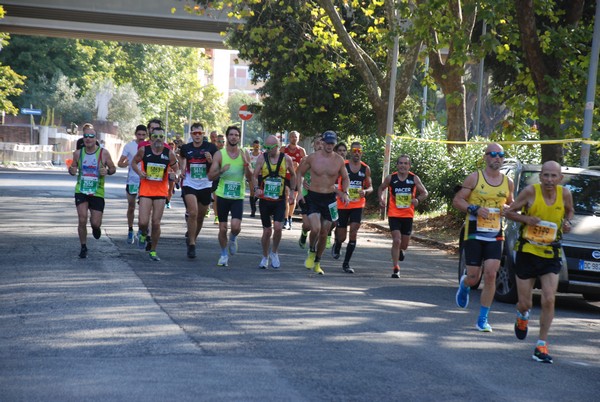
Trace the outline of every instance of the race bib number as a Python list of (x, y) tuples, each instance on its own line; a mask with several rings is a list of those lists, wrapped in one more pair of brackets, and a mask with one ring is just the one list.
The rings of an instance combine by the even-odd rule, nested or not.
[(138, 193), (139, 185), (140, 184), (128, 184), (128, 190), (129, 194), (136, 194)]
[(267, 198), (276, 200), (280, 198), (282, 187), (282, 182), (280, 178), (276, 177), (267, 177), (264, 181), (264, 187), (263, 192), (264, 198)]
[(331, 221), (333, 222), (337, 221), (339, 217), (337, 205), (337, 201), (328, 205), (329, 210), (331, 217)]
[(225, 181), (224, 184), (224, 198), (236, 199), (241, 197), (241, 183), (232, 181)]
[(399, 193), (395, 195), (395, 203), (397, 208), (400, 209), (404, 209), (409, 208), (412, 204), (412, 194), (410, 193)]
[(501, 226), (501, 222), (500, 209), (498, 208), (488, 208), (488, 217), (484, 218), (480, 216), (477, 216), (477, 232), (491, 232), (495, 233), (500, 231)]
[(552, 222), (545, 221), (541, 221), (536, 225), (532, 226), (527, 224), (526, 226), (523, 237), (531, 243), (539, 245), (548, 245), (555, 241), (558, 233), (558, 228), (556, 224)]
[(146, 167), (146, 169), (147, 179), (153, 181), (161, 181), (163, 180), (166, 167), (166, 165), (154, 163), (148, 163)]
[(203, 179), (207, 178), (207, 173), (206, 164), (202, 164), (192, 163), (194, 164), (190, 164), (190, 168), (191, 178), (194, 179)]
[(358, 185), (353, 185), (351, 184), (348, 189), (348, 193), (350, 201), (355, 201), (360, 199), (360, 191), (362, 188), (362, 186)]
[(98, 188), (98, 177), (94, 176), (82, 176), (81, 179), (81, 183), (80, 188), (82, 193), (88, 195), (95, 194)]

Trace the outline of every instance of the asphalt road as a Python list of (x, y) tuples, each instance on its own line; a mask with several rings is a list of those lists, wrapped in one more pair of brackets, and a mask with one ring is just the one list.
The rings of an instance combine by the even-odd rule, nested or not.
[(78, 259), (77, 221), (73, 198), (74, 178), (61, 171), (21, 171), (0, 169), (0, 401), (164, 401), (393, 401), (397, 400), (596, 401), (600, 371), (600, 303), (589, 304), (577, 295), (559, 295), (549, 346), (555, 361), (553, 365), (537, 363), (531, 359), (538, 329), (539, 297), (533, 311), (529, 337), (524, 341), (517, 340), (513, 331), (515, 307), (495, 302), (489, 317), (495, 332), (482, 334), (475, 330), (479, 293), (474, 291), (468, 309), (458, 309), (454, 302), (457, 257), (414, 241), (402, 266), (401, 279), (391, 279), (390, 238), (374, 230), (362, 231), (353, 259), (354, 275), (344, 274), (340, 262), (325, 254), (322, 266), (327, 275), (318, 277), (303, 267), (305, 252), (298, 247), (299, 224), (283, 235), (280, 270), (259, 270), (261, 221), (244, 216), (238, 254), (230, 258), (229, 268), (216, 267), (219, 251), (216, 225), (208, 218), (198, 240), (198, 258), (189, 261), (185, 252), (183, 209), (179, 191), (173, 201), (173, 208), (165, 211), (158, 263), (150, 261), (146, 253), (127, 244), (123, 171), (107, 179), (107, 202), (101, 240), (88, 239), (89, 258)]

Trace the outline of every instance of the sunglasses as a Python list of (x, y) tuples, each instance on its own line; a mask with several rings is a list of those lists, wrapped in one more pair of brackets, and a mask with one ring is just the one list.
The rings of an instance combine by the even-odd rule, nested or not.
[(150, 136), (154, 139), (163, 139), (165, 138), (164, 134), (153, 134)]
[(505, 157), (505, 152), (501, 151), (502, 152), (492, 151), (491, 152), (487, 152), (486, 155), (488, 155), (494, 158), (498, 157), (503, 158)]
[(224, 143), (226, 141), (222, 140), (219, 140), (216, 142), (220, 143)]
[(272, 144), (274, 145), (264, 145), (264, 148), (268, 151), (269, 151), (277, 147), (277, 144)]
[(195, 135), (204, 135), (204, 131), (194, 131), (190, 134)]
[(95, 138), (96, 136), (96, 134), (84, 134), (83, 137), (86, 138)]
[(352, 148), (352, 152), (355, 153), (360, 154), (362, 153), (362, 149), (360, 148)]

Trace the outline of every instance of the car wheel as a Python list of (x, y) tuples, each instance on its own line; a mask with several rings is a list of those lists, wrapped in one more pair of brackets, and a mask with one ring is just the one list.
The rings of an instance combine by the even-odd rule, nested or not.
[[(466, 274), (465, 253), (464, 248), (461, 247), (460, 250), (459, 260), (458, 267), (458, 281), (460, 284), (460, 278), (461, 280), (462, 276)], [(475, 285), (471, 286), (471, 289), (474, 290), (478, 289), (483, 275), (481, 275), (478, 281)]]
[(500, 302), (513, 304), (517, 302), (518, 299), (516, 282), (512, 258), (510, 255), (505, 255), (504, 262), (499, 269), (496, 278), (496, 283), (495, 300)]
[(596, 302), (600, 301), (600, 294), (586, 293), (584, 293), (583, 296), (586, 301), (591, 302)]

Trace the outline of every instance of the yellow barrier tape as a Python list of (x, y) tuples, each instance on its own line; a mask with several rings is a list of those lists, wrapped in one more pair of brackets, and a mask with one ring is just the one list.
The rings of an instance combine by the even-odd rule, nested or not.
[(415, 137), (399, 136), (392, 134), (387, 134), (385, 135), (395, 139), (419, 141), (422, 142), (438, 143), (462, 145), (473, 144), (482, 144), (497, 143), (503, 145), (519, 145), (552, 144), (582, 143), (593, 145), (600, 145), (600, 141), (591, 140), (580, 138), (567, 139), (539, 140), (515, 141), (453, 141), (447, 140), (427, 139)]

